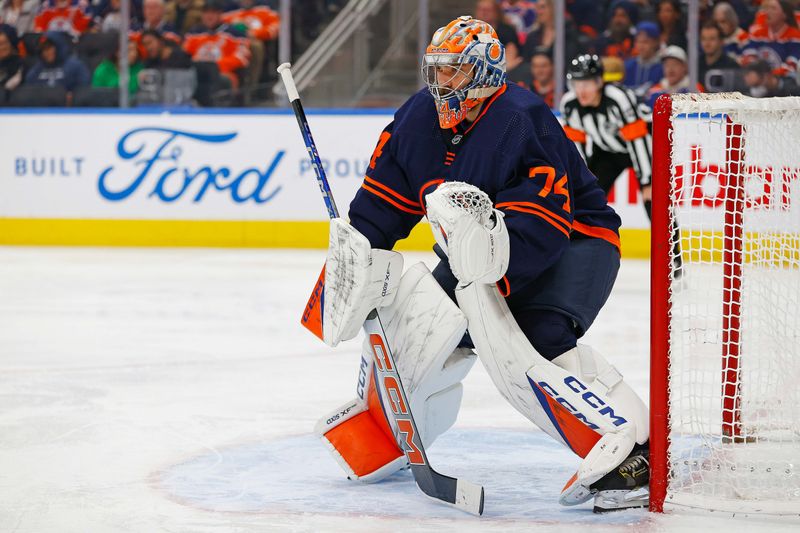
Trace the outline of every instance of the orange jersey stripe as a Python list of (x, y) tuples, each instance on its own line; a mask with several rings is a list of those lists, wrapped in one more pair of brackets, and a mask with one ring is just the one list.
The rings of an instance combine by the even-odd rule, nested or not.
[(423, 194), (430, 186), (435, 185), (438, 187), (438, 185), (444, 182), (444, 179), (438, 178), (440, 179), (436, 179), (430, 180), (424, 183), (419, 190), (419, 194), (420, 204), (423, 210), (425, 210), (425, 203), (423, 198)]
[(384, 200), (400, 210), (411, 214), (418, 215), (424, 215), (424, 212), (422, 210), (412, 209), (406, 207), (394, 201), (393, 199), (377, 190), (364, 183), (362, 184), (362, 188)]
[(538, 216), (549, 223), (554, 227), (564, 234), (565, 236), (569, 237), (569, 232), (563, 228), (563, 226), (553, 219), (546, 214), (542, 212), (512, 205), (513, 206), (507, 206), (506, 209), (513, 210)]
[(606, 228), (586, 225), (577, 221), (573, 221), (573, 228), (574, 230), (589, 236), (602, 239), (612, 244), (619, 250), (621, 250), (621, 245), (619, 237), (616, 232)]
[(538, 204), (527, 202), (504, 202), (496, 205), (497, 208), (514, 206), (519, 207), (531, 208), (537, 210), (544, 212), (547, 215), (554, 218), (563, 224), (568, 230), (572, 228), (572, 224), (567, 220), (555, 213)]
[(407, 204), (411, 207), (418, 208), (422, 206), (418, 203), (408, 199), (387, 186), (378, 182), (375, 180), (365, 176), (364, 179), (369, 184), (377, 187), (388, 193), (397, 199)]

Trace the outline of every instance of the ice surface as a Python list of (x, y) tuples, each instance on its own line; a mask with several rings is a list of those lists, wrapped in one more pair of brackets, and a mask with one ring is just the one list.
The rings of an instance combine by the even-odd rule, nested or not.
[[(310, 432), (317, 418), (355, 395), (359, 342), (351, 341), (332, 351), (300, 327), (298, 318), (323, 261), (323, 251), (299, 251), (172, 249), (26, 248), (0, 247), (0, 532), (209, 531), (575, 531), (586, 525), (593, 531), (799, 530), (800, 524), (719, 516), (656, 516), (640, 510), (602, 516), (592, 515), (590, 505), (567, 509), (556, 504), (557, 494), (578, 461), (534, 428), (500, 398), (480, 364), (465, 380), (465, 397), (457, 425), (430, 449), (431, 462), (444, 474), (462, 476), (486, 487), (486, 515), (479, 519), (429, 500), (417, 489), (407, 471), (371, 487), (348, 482)], [(647, 394), (648, 263), (626, 261), (610, 301), (585, 339), (615, 364), (640, 394)], [(408, 254), (407, 265), (417, 260), (434, 261), (433, 254)]]

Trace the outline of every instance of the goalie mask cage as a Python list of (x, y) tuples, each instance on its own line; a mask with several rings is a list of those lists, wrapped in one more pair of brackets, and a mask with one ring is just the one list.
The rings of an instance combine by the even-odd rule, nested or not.
[(800, 309), (800, 98), (753, 99), (737, 94), (698, 95), (694, 94), (660, 96), (654, 110), (654, 152), (651, 289), (651, 511), (688, 507), (735, 513), (756, 513), (800, 516)]

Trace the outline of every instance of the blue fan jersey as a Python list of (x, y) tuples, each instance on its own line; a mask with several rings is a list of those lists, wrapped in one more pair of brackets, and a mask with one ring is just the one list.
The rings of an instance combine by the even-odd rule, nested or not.
[(506, 84), (486, 101), (477, 119), (471, 123), (463, 122), (450, 130), (440, 129), (433, 96), (425, 88), (412, 96), (395, 114), (394, 119), (383, 131), (370, 160), (364, 181), (350, 206), (350, 223), (368, 238), (373, 248), (391, 249), (397, 241), (406, 237), (425, 213), (425, 197), (444, 181), (468, 182), (487, 193), (497, 209), (503, 211), (510, 238), (510, 262), (505, 277), (497, 283), (505, 297), (522, 291), (542, 273), (557, 262), (573, 238), (596, 238), (606, 240), (619, 248), (619, 217), (609, 205), (596, 180), (550, 110), (536, 94), (512, 84)]

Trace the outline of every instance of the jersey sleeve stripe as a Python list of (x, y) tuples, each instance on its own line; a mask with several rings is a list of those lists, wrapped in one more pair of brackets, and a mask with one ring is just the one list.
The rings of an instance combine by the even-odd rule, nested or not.
[(365, 175), (364, 181), (372, 185), (379, 188), (388, 193), (398, 200), (399, 200), (405, 203), (409, 206), (415, 208), (420, 208), (422, 205), (403, 196), (395, 191), (389, 187), (376, 181)]
[(504, 207), (504, 210), (512, 210), (535, 215), (541, 218), (547, 222), (566, 236), (569, 237), (569, 233), (563, 226), (553, 219), (546, 214), (542, 212), (512, 205)]
[(639, 138), (645, 137), (648, 133), (647, 123), (642, 119), (635, 120), (637, 121), (626, 124), (620, 128), (620, 135), (624, 140), (629, 142)]
[(575, 220), (573, 223), (573, 229), (588, 236), (603, 239), (616, 247), (617, 249), (621, 251), (621, 246), (620, 239), (617, 233), (609, 229), (600, 227), (587, 225)]
[(564, 125), (563, 128), (566, 134), (568, 139), (574, 142), (586, 143), (587, 137), (586, 132), (579, 129)]
[(393, 199), (364, 183), (362, 184), (362, 188), (384, 200), (398, 209), (405, 212), (416, 215), (424, 215), (423, 211), (419, 209), (411, 209), (404, 206), (394, 201)]
[(506, 207), (520, 207), (532, 209), (543, 212), (545, 214), (555, 219), (565, 226), (568, 231), (572, 228), (572, 224), (567, 220), (555, 213), (538, 204), (530, 202), (502, 202), (495, 207), (499, 209)]
[(500, 292), (501, 296), (506, 297), (510, 294), (510, 285), (508, 280), (506, 276), (504, 276), (495, 284)]

